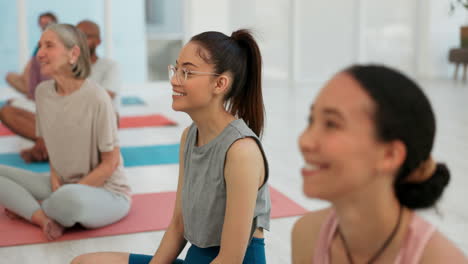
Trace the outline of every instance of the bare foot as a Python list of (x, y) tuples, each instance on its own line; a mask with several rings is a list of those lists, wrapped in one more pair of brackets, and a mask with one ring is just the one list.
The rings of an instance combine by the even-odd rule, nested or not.
[(11, 210), (5, 208), (4, 211), (6, 216), (11, 219), (14, 220), (23, 219), (25, 218), (23, 218), (17, 214), (12, 211), (9, 211)]
[(51, 220), (46, 221), (46, 222), (43, 227), (43, 232), (46, 236), (48, 240), (54, 240), (62, 236), (64, 231), (64, 227), (59, 224), (53, 220), (49, 219)]

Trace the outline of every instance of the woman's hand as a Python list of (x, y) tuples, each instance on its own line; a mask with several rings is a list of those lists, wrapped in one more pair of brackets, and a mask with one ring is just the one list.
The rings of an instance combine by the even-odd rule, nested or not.
[(35, 160), (41, 161), (49, 159), (48, 158), (48, 154), (46, 146), (43, 138), (38, 138), (36, 141), (34, 146), (32, 150), (32, 154)]

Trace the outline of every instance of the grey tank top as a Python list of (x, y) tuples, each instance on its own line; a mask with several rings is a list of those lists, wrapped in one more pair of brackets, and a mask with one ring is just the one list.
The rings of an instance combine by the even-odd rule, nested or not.
[(255, 230), (260, 227), (264, 229), (269, 230), (271, 204), (269, 189), (266, 183), (268, 176), (268, 164), (260, 141), (258, 138), (242, 119), (233, 120), (215, 139), (204, 145), (197, 148), (196, 143), (198, 130), (195, 124), (191, 125), (188, 132), (184, 152), (184, 183), (182, 191), (182, 210), (184, 226), (184, 237), (192, 244), (202, 248), (214, 246), (220, 246), (222, 229), (224, 220), (226, 205), (226, 185), (224, 177), (224, 168), (226, 155), (231, 145), (237, 140), (248, 137), (255, 139), (262, 153), (265, 164), (265, 178), (264, 183), (259, 190), (257, 196), (253, 222), (251, 230), (251, 238)]

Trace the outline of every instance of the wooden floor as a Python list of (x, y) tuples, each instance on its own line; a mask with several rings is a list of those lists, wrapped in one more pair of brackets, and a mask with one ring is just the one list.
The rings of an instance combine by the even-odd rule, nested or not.
[[(438, 213), (433, 209), (419, 212), (423, 216), (434, 224), (468, 254), (468, 186), (468, 139), (468, 84), (457, 83), (449, 80), (422, 80), (420, 82), (432, 101), (437, 117), (438, 127), (433, 158), (447, 163), (452, 173), (452, 180), (441, 202), (437, 205)], [(270, 184), (309, 210), (314, 210), (328, 206), (325, 202), (305, 198), (301, 190), (302, 180), (299, 172), (302, 165), (302, 160), (297, 147), (297, 137), (305, 126), (310, 104), (322, 84), (313, 84), (287, 88), (286, 83), (266, 82), (264, 91), (267, 120), (263, 142), (270, 164)], [(139, 253), (152, 254), (157, 247), (163, 235), (161, 231), (87, 239), (83, 240), (0, 248), (0, 263), (48, 263), (52, 264), (67, 263), (75, 256), (83, 253), (95, 251), (127, 251)], [(121, 107), (121, 115), (130, 115), (152, 113), (161, 113), (177, 121), (180, 126), (163, 128), (129, 129), (120, 132), (122, 146), (130, 146), (169, 143), (178, 143), (183, 128), (190, 124), (190, 120), (185, 114), (173, 112), (170, 107), (171, 99), (171, 89), (169, 85), (160, 83), (131, 87), (133, 91), (125, 94), (141, 95), (148, 104), (144, 106)], [(174, 165), (126, 168), (134, 193), (166, 191), (176, 189), (178, 167)], [(272, 220), (271, 231), (266, 234), (266, 249), (268, 263), (290, 263), (290, 233), (296, 217)], [(31, 144), (17, 137), (2, 137), (0, 141), (0, 152), (13, 152)], [(10, 91), (2, 88), (0, 92), (0, 100), (6, 99)]]

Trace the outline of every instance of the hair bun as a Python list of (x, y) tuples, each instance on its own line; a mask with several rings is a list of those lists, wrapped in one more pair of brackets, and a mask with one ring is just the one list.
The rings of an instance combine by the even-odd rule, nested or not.
[(396, 183), (396, 194), (401, 204), (409, 208), (414, 209), (418, 209), (427, 208), (432, 206), (438, 201), (442, 194), (450, 179), (450, 173), (448, 167), (443, 163), (437, 163), (436, 168), (434, 172), (431, 177), (424, 181), (416, 183), (414, 182), (404, 182)]

